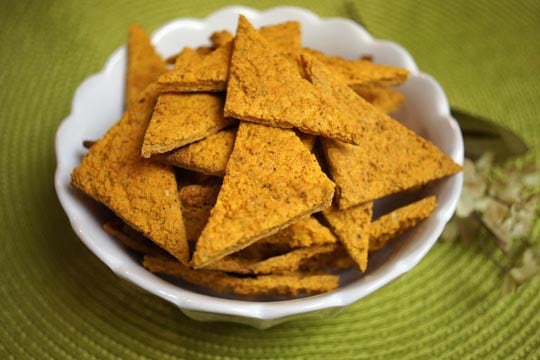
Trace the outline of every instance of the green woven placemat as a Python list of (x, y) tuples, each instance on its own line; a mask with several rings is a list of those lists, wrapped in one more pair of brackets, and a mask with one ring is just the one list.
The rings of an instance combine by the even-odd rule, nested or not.
[[(540, 278), (522, 287), (517, 294), (500, 297), (498, 271), (477, 248), (439, 242), (415, 270), (335, 316), (318, 322), (292, 322), (264, 331), (238, 325), (195, 322), (186, 318), (173, 306), (114, 276), (75, 236), (57, 200), (53, 188), (55, 130), (69, 111), (73, 92), (85, 77), (101, 69), (108, 55), (125, 41), (128, 22), (138, 21), (150, 31), (174, 17), (203, 17), (227, 3), (223, 1), (119, 1), (113, 2), (74, 1), (4, 1), (0, 3), (0, 229), (0, 359), (112, 358), (263, 359), (350, 359), (538, 358), (540, 351)], [(540, 5), (538, 1), (372, 1), (355, 1), (373, 35), (402, 43), (413, 54), (420, 68), (436, 77), (444, 87), (451, 103), (471, 112), (480, 114), (506, 125), (522, 135), (537, 154), (540, 148)], [(343, 2), (329, 1), (295, 1), (287, 3), (306, 7), (322, 16), (345, 15)], [(269, 0), (244, 3), (257, 8), (268, 8), (279, 4)]]

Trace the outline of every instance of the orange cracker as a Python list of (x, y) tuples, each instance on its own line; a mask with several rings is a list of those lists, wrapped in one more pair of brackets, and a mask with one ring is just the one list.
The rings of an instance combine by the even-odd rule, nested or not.
[(339, 285), (339, 278), (337, 275), (323, 274), (308, 274), (300, 272), (278, 275), (265, 275), (254, 277), (245, 277), (241, 278), (229, 275), (221, 271), (205, 270), (194, 270), (169, 257), (144, 256), (143, 266), (147, 269), (152, 272), (164, 274), (180, 278), (190, 283), (207, 287), (219, 292), (233, 292), (240, 295), (252, 296), (261, 295), (272, 295), (295, 296), (303, 294), (311, 294), (327, 292), (336, 289)]
[(310, 83), (301, 77), (297, 67), (285, 58), (276, 53), (266, 39), (254, 29), (245, 17), (239, 16), (237, 35), (234, 42), (234, 50), (232, 55), (225, 107), (225, 115), (248, 121), (279, 127), (288, 128), (295, 127), (304, 132), (330, 137), (347, 142), (356, 143), (361, 140), (361, 129), (360, 120), (352, 117), (347, 113), (342, 113)]
[(325, 97), (340, 114), (347, 114), (349, 118), (357, 120), (355, 122), (358, 133), (362, 135), (368, 125), (384, 119), (384, 115), (359, 96), (348, 86), (343, 82), (335, 78), (326, 66), (311, 56), (303, 54), (301, 60), (307, 78), (311, 81), (314, 86), (322, 92)]
[(298, 248), (279, 256), (271, 257), (262, 261), (255, 263), (250, 266), (251, 270), (254, 274), (274, 274), (298, 271), (303, 263), (307, 260), (321, 254), (333, 252), (337, 248), (337, 244), (327, 244), (325, 245), (316, 245), (302, 248)]
[(361, 271), (365, 271), (367, 267), (370, 232), (369, 228), (371, 223), (373, 203), (368, 201), (368, 203), (355, 206), (346, 210), (340, 210), (334, 207), (328, 209), (322, 212), (324, 216), (339, 239), (349, 254)]
[(179, 196), (182, 206), (182, 214), (183, 214), (187, 237), (188, 241), (196, 241), (207, 222), (210, 212), (216, 201), (220, 188), (219, 183), (213, 182), (205, 184), (193, 184), (182, 187), (179, 191)]
[[(232, 152), (236, 135), (236, 128), (230, 129), (222, 130), (199, 141), (182, 147), (165, 154), (156, 154), (151, 158), (174, 166), (179, 167), (213, 176), (222, 177), (225, 175), (225, 169), (230, 156)], [(314, 135), (297, 132), (297, 134), (306, 147), (311, 151), (315, 145), (316, 139)]]
[(336, 56), (329, 56), (319, 51), (312, 49), (304, 48), (302, 53), (310, 55), (320, 61), (328, 67), (334, 75), (340, 77), (348, 86), (373, 86), (386, 87), (400, 85), (407, 79), (409, 74), (407, 70), (402, 68), (385, 65), (376, 64), (364, 59), (356, 60), (349, 60)]
[[(200, 55), (207, 55), (212, 52), (214, 48), (206, 46), (202, 46), (195, 48), (195, 52)], [(176, 62), (181, 52), (170, 56), (165, 59), (165, 62), (169, 65), (174, 65)]]
[(229, 69), (229, 64), (232, 48), (232, 42), (228, 42), (215, 50), (208, 54), (201, 54), (189, 48), (185, 48), (177, 57), (174, 69), (166, 73), (159, 77), (158, 82), (159, 87), (162, 92), (218, 92), (226, 90), (226, 86)]
[(211, 43), (214, 48), (218, 48), (224, 45), (233, 40), (234, 36), (234, 35), (227, 30), (223, 30), (219, 31), (216, 31), (211, 34), (210, 39)]
[(212, 263), (203, 269), (204, 271), (208, 270), (217, 271), (221, 271), (233, 274), (244, 275), (250, 275), (254, 274), (252, 268), (251, 268), (254, 263), (256, 263), (256, 260), (249, 258), (237, 256), (233, 254), (220, 259)]
[(331, 244), (336, 242), (337, 240), (333, 233), (327, 227), (322, 225), (317, 219), (312, 216), (298, 221), (291, 225), (286, 232), (290, 232), (289, 243), (292, 248), (302, 247), (307, 247), (317, 245)]
[[(131, 231), (132, 234), (127, 234), (123, 229), (127, 226), (122, 220), (118, 219), (117, 220), (105, 222), (103, 225), (103, 229), (110, 235), (122, 243), (123, 245), (132, 250), (142, 254), (157, 255), (164, 254), (165, 252), (153, 242), (134, 230)], [(133, 233), (136, 233), (135, 237)]]
[(280, 274), (298, 271), (304, 262), (320, 254), (333, 252), (337, 248), (337, 244), (326, 244), (294, 249), (284, 254), (274, 256), (260, 261), (256, 261), (239, 257), (234, 254), (223, 258), (210, 264), (206, 269), (217, 270), (240, 274), (255, 274), (259, 275), (270, 274)]
[[(282, 255), (294, 249), (312, 247), (316, 248), (326, 245), (337, 243), (337, 239), (329, 229), (320, 224), (313, 216), (300, 220), (274, 234), (260, 240), (242, 250), (215, 262), (205, 268), (238, 273), (255, 273), (251, 269), (251, 264)], [(180, 197), (182, 204), (182, 209), (187, 235), (189, 241), (196, 241), (208, 220), (211, 209), (214, 205), (219, 191), (219, 184), (213, 183), (200, 185), (198, 184), (188, 185), (180, 189)]]
[(194, 270), (187, 266), (177, 261), (173, 258), (168, 256), (145, 256), (143, 260), (143, 267), (152, 272), (172, 276), (193, 284), (208, 287), (218, 292), (229, 291), (229, 287), (226, 282), (231, 277), (223, 272), (210, 270)]
[(400, 208), (380, 217), (373, 222), (370, 227), (370, 236), (369, 245), (370, 251), (378, 250), (384, 247), (388, 241), (399, 236), (407, 230), (413, 227), (421, 221), (429, 217), (437, 205), (435, 196), (430, 196)]
[(330, 269), (334, 271), (337, 270), (341, 270), (351, 268), (355, 266), (355, 262), (351, 258), (345, 247), (339, 244), (333, 251), (327, 253), (323, 253), (313, 257), (304, 262), (301, 266), (301, 271), (306, 271), (310, 272)]
[(223, 116), (223, 105), (224, 101), (221, 95), (206, 93), (163, 93), (159, 97), (149, 124), (145, 134), (141, 152), (142, 156), (147, 158), (154, 154), (168, 152), (216, 133), (220, 130), (232, 124), (235, 120)]
[(392, 194), (413, 188), (460, 171), (461, 167), (429, 141), (419, 136), (396, 121), (388, 117), (383, 121), (372, 123), (372, 128), (365, 131), (364, 140), (361, 145), (352, 145), (328, 139), (322, 139), (323, 150), (327, 159), (331, 176), (336, 183), (337, 187), (339, 207), (343, 209)]
[(261, 261), (268, 258), (284, 254), (292, 250), (287, 242), (266, 242), (261, 239), (252, 244), (245, 248), (231, 255), (222, 259), (232, 257), (250, 260), (255, 261)]
[(271, 44), (276, 52), (290, 60), (297, 66), (297, 62), (301, 49), (301, 34), (300, 23), (296, 21), (287, 21), (279, 24), (264, 26), (259, 29), (260, 34)]
[(336, 243), (337, 240), (333, 233), (326, 227), (321, 224), (317, 219), (312, 216), (299, 220), (282, 230), (271, 236), (264, 238), (259, 241), (260, 243), (279, 244), (286, 244), (292, 248), (297, 248)]
[(222, 177), (225, 175), (225, 169), (234, 145), (236, 129), (226, 129), (209, 136), (199, 141), (185, 146), (168, 153), (155, 155), (151, 158), (165, 163), (210, 175)]
[[(321, 224), (312, 216), (297, 221), (286, 228), (281, 230), (275, 234), (271, 235), (256, 242), (239, 252), (223, 258), (211, 264), (207, 268), (211, 269), (241, 273), (260, 273), (267, 268), (265, 264), (269, 266), (279, 266), (271, 264), (280, 264), (292, 266), (291, 261), (298, 259), (296, 263), (299, 264), (307, 257), (315, 256), (326, 251), (325, 246), (337, 243), (337, 239), (329, 229)], [(308, 251), (301, 251), (292, 255), (285, 256), (286, 254), (300, 248), (313, 248)], [(288, 271), (294, 271), (290, 267)], [(333, 251), (332, 248), (327, 251)], [(267, 263), (270, 258), (273, 259)]]
[(128, 31), (128, 42), (127, 49), (128, 55), (127, 59), (126, 94), (126, 105), (136, 100), (141, 92), (151, 83), (155, 81), (161, 75), (167, 71), (167, 67), (165, 62), (152, 46), (150, 38), (138, 24), (130, 24)]
[(79, 166), (73, 170), (71, 177), (73, 185), (113, 210), (120, 218), (183, 262), (188, 262), (189, 252), (178, 196), (177, 184), (173, 167), (145, 160), (140, 157), (140, 150), (145, 130), (158, 94), (157, 87), (151, 83), (144, 91), (118, 123), (107, 132), (104, 137), (91, 147)]
[(382, 111), (386, 113), (390, 113), (395, 111), (399, 109), (403, 104), (405, 99), (404, 95), (400, 92), (396, 90), (388, 88), (376, 87), (357, 87), (353, 88), (356, 93), (366, 100), (371, 104)]
[(314, 274), (298, 272), (292, 272), (294, 273), (280, 274), (262, 275), (251, 278), (234, 278), (225, 285), (229, 285), (232, 291), (238, 294), (247, 296), (264, 295), (295, 296), (306, 294), (315, 294), (327, 292), (334, 290), (339, 287), (339, 276), (331, 274)]
[(238, 129), (234, 148), (227, 165), (226, 172), (218, 198), (207, 224), (199, 238), (193, 258), (194, 267), (202, 267), (227, 255), (237, 251), (264, 237), (272, 234), (289, 225), (300, 218), (328, 207), (333, 197), (334, 185), (321, 170), (315, 158), (302, 143), (292, 130), (280, 129), (253, 123), (241, 122)]
[(347, 208), (424, 184), (428, 182), (460, 171), (461, 167), (429, 141), (421, 137), (367, 102), (338, 80), (333, 80), (321, 63), (308, 56), (302, 55), (306, 71), (314, 85), (325, 90), (328, 97), (332, 97), (342, 111), (348, 111), (356, 117), (362, 119), (362, 140), (360, 144), (353, 145), (321, 137), (321, 141), (331, 176), (337, 185), (337, 201), (341, 209)]

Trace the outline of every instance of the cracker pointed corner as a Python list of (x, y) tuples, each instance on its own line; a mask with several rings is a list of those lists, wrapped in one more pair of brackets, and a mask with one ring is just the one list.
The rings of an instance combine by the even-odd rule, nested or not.
[(215, 206), (212, 210), (209, 220), (200, 237), (193, 258), (193, 266), (202, 267), (231, 253), (246, 247), (256, 241), (281, 230), (300, 218), (330, 206), (334, 192), (334, 185), (321, 170), (317, 161), (292, 130), (281, 129), (248, 122), (241, 122), (237, 132), (235, 145), (227, 166), (223, 184)]

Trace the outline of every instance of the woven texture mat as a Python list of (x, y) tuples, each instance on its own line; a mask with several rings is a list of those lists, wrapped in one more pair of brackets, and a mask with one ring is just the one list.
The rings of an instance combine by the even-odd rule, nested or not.
[[(0, 227), (0, 359), (112, 358), (263, 359), (331, 359), (538, 358), (540, 351), (540, 278), (522, 287), (517, 294), (501, 298), (498, 270), (477, 248), (439, 242), (413, 271), (333, 317), (315, 322), (290, 322), (262, 332), (242, 325), (200, 323), (187, 319), (173, 306), (117, 278), (76, 238), (54, 194), (53, 175), (55, 167), (54, 134), (61, 120), (69, 113), (73, 93), (82, 79), (101, 69), (109, 54), (126, 41), (127, 24), (135, 20), (151, 31), (170, 19), (181, 17), (202, 17), (227, 4), (223, 1), (128, 1), (104, 2), (66, 0), (20, 1), (0, 2)], [(503, 124), (521, 134), (537, 154), (540, 148), (540, 1), (429, 1), (359, 1), (355, 3), (373, 36), (399, 42), (413, 54), (420, 68), (438, 78), (453, 105)], [(287, 4), (305, 7), (323, 16), (344, 16), (346, 12), (343, 2), (323, 1), (291, 1)], [(270, 1), (244, 2), (256, 8), (268, 8), (280, 4)]]

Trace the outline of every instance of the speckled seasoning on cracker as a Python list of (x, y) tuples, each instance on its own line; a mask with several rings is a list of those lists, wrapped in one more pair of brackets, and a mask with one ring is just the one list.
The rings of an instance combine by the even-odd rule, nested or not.
[(285, 253), (273, 256), (260, 260), (251, 259), (251, 258), (239, 255), (230, 255), (212, 263), (204, 269), (223, 271), (228, 273), (239, 274), (265, 275), (274, 274), (284, 274), (299, 271), (303, 264), (310, 259), (319, 255), (332, 252), (337, 248), (338, 244), (326, 244), (324, 245), (315, 245), (293, 249)]
[(420, 222), (430, 216), (435, 209), (437, 205), (435, 196), (429, 196), (420, 200), (397, 209), (376, 219), (370, 226), (370, 234), (369, 245), (370, 251), (380, 250), (391, 240), (396, 238), (407, 230), (412, 228)]
[(234, 39), (234, 35), (230, 32), (227, 30), (219, 30), (221, 31), (216, 31), (211, 34), (209, 38), (209, 39), (212, 44), (213, 48), (218, 48), (228, 43)]
[(118, 217), (103, 224), (106, 232), (143, 259), (141, 264), (149, 271), (175, 278), (217, 295), (257, 298), (261, 296), (296, 297), (331, 291), (339, 287), (340, 273), (370, 273), (369, 255), (383, 248), (392, 249), (388, 243), (430, 216), (437, 206), (434, 195), (412, 201), (375, 219), (372, 210), (386, 195), (399, 194), (460, 171), (461, 167), (431, 143), (387, 115), (399, 109), (405, 101), (403, 94), (391, 86), (402, 84), (408, 77), (408, 70), (374, 63), (366, 58), (350, 60), (302, 47), (300, 23), (293, 21), (263, 26), (257, 31), (244, 16), (239, 16), (236, 35), (226, 30), (213, 32), (206, 43), (194, 48), (186, 47), (167, 60), (176, 62), (174, 68), (169, 71), (140, 27), (131, 26), (129, 31), (126, 113), (100, 140), (94, 142), (72, 175), (72, 185), (110, 208)]
[(156, 86), (151, 84), (143, 92), (118, 123), (113, 126), (104, 137), (92, 146), (79, 166), (72, 171), (72, 184), (111, 209), (122, 219), (181, 261), (187, 263), (189, 256), (188, 246), (177, 191), (177, 184), (174, 172), (170, 166), (144, 160), (140, 155), (140, 151), (145, 130), (158, 94)]
[(396, 121), (388, 117), (386, 120), (374, 123), (371, 128), (365, 132), (364, 141), (359, 145), (352, 145), (328, 139), (322, 139), (322, 144), (329, 166), (332, 179), (336, 183), (338, 196), (337, 200), (340, 208), (345, 209), (355, 205), (414, 188), (455, 173), (461, 170), (460, 166), (454, 163), (450, 157), (442, 152), (430, 142), (419, 136)]
[(310, 216), (297, 221), (288, 227), (275, 234), (260, 240), (261, 243), (271, 244), (275, 246), (279, 244), (285, 244), (292, 248), (310, 247), (316, 245), (324, 245), (338, 242), (335, 236), (330, 230), (330, 229), (320, 223), (314, 216)]
[(217, 132), (216, 134), (210, 135), (199, 141), (187, 145), (167, 153), (154, 155), (153, 159), (159, 161), (175, 166), (202, 173), (215, 176), (223, 177), (225, 174), (225, 169), (230, 156), (232, 152), (236, 135), (236, 129), (227, 129)]
[(234, 149), (228, 162), (222, 187), (215, 206), (212, 210), (209, 220), (198, 241), (193, 260), (194, 267), (202, 267), (227, 255), (237, 251), (266, 236), (273, 234), (302, 217), (321, 210), (329, 206), (334, 192), (334, 185), (321, 170), (315, 158), (302, 143), (292, 130), (283, 129), (247, 122), (241, 122), (237, 131)]
[(219, 92), (225, 90), (228, 73), (230, 56), (233, 43), (229, 42), (208, 53), (201, 53), (186, 47), (178, 56), (176, 60), (174, 69), (160, 76), (158, 80), (158, 85), (161, 92), (199, 92), (203, 91), (210, 92)]
[(353, 90), (359, 95), (371, 104), (380, 110), (386, 113), (391, 113), (399, 109), (403, 104), (405, 99), (404, 95), (400, 92), (391, 88), (375, 87), (353, 87)]
[(307, 75), (316, 87), (323, 89), (342, 111), (349, 111), (362, 121), (362, 141), (355, 145), (322, 137), (321, 141), (331, 176), (337, 186), (337, 201), (340, 208), (344, 209), (418, 186), (460, 171), (461, 167), (429, 141), (421, 137), (363, 99), (341, 81), (333, 79), (323, 64), (308, 55), (303, 55), (302, 58)]
[(262, 295), (296, 296), (302, 294), (312, 294), (330, 291), (338, 287), (339, 276), (330, 274), (326, 274), (295, 272), (284, 274), (280, 274), (264, 275), (252, 277), (239, 277), (231, 275), (221, 271), (209, 270), (204, 269), (198, 270), (194, 270), (186, 266), (172, 258), (168, 257), (145, 256), (143, 263), (144, 267), (153, 272), (174, 276), (178, 277), (190, 283), (207, 287), (218, 292), (230, 292), (251, 297)]
[(223, 106), (224, 100), (221, 95), (209, 93), (164, 93), (159, 96), (153, 111), (151, 119), (146, 130), (141, 152), (142, 156), (148, 158), (155, 154), (165, 153), (205, 138), (232, 124), (237, 120), (223, 116)]
[(360, 120), (348, 117), (348, 113), (341, 112), (309, 82), (301, 77), (298, 68), (274, 50), (265, 38), (256, 31), (246, 18), (241, 16), (239, 22), (232, 55), (225, 107), (225, 115), (247, 121), (255, 122), (276, 127), (289, 128), (295, 127), (304, 132), (328, 137), (351, 143), (360, 142), (361, 128)]
[(206, 182), (208, 183), (187, 185), (179, 189), (179, 197), (181, 202), (184, 221), (186, 228), (186, 235), (189, 242), (196, 242), (205, 226), (208, 220), (211, 210), (215, 204), (220, 190), (220, 182), (214, 181)]
[(288, 21), (283, 23), (274, 25), (262, 26), (259, 30), (260, 34), (266, 39), (277, 53), (290, 60), (295, 65), (298, 60), (301, 49), (301, 30), (300, 23), (296, 21)]
[(165, 62), (155, 50), (151, 42), (149, 37), (139, 24), (131, 24), (128, 29), (128, 42), (127, 49), (128, 55), (126, 81), (126, 97), (125, 104), (128, 105), (137, 99), (139, 95), (149, 84), (153, 82), (161, 75), (167, 71), (167, 67)]
[(323, 63), (335, 76), (350, 86), (362, 86), (366, 87), (371, 86), (387, 87), (400, 85), (407, 79), (409, 74), (407, 70), (401, 68), (377, 64), (365, 59), (349, 60), (336, 56), (328, 56), (317, 50), (305, 48), (302, 51), (304, 55), (308, 55)]
[[(171, 165), (209, 175), (221, 177), (225, 176), (225, 169), (230, 156), (232, 152), (236, 135), (236, 128), (229, 128), (208, 136), (201, 140), (181, 147), (167, 153), (153, 155), (152, 159)], [(311, 151), (313, 150), (317, 137), (310, 134), (295, 132), (305, 146)]]
[(349, 254), (351, 258), (357, 265), (361, 271), (366, 271), (367, 267), (370, 235), (370, 227), (372, 218), (373, 206), (372, 201), (367, 203), (358, 205), (345, 210), (332, 207), (322, 212), (324, 216)]

